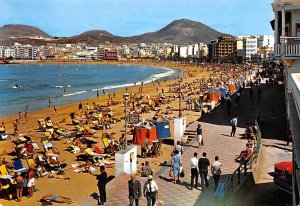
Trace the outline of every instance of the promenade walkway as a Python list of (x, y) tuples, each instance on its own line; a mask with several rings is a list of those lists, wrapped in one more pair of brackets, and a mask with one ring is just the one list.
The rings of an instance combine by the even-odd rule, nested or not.
[[(248, 114), (248, 110), (243, 110), (239, 109), (239, 115), (241, 115), (235, 138), (229, 136), (231, 130), (230, 121), (232, 117), (227, 115), (225, 111), (218, 108), (217, 110), (201, 119), (201, 121), (196, 121), (188, 126), (187, 130), (189, 133), (196, 130), (198, 123), (201, 123), (203, 130), (204, 141), (205, 145), (200, 149), (198, 149), (198, 142), (194, 140), (189, 144), (191, 145), (185, 147), (185, 151), (182, 157), (182, 163), (185, 170), (185, 177), (181, 179), (181, 184), (174, 184), (169, 176), (170, 167), (163, 167), (159, 173), (154, 178), (158, 185), (160, 198), (164, 203), (164, 205), (177, 206), (206, 205), (204, 206), (215, 205), (215, 201), (213, 197), (213, 191), (214, 185), (212, 177), (209, 171), (209, 177), (210, 187), (201, 192), (199, 189), (190, 190), (190, 159), (193, 155), (194, 151), (198, 153), (198, 157), (202, 157), (202, 152), (207, 152), (207, 156), (211, 163), (214, 161), (214, 157), (218, 155), (223, 165), (222, 168), (222, 175), (220, 181), (221, 182), (225, 181), (228, 174), (232, 174), (233, 172), (239, 165), (233, 160), (245, 147), (246, 140), (241, 140), (239, 135), (244, 133), (244, 127), (249, 118)], [(130, 175), (119, 175), (107, 185), (107, 198), (108, 202), (104, 205), (118, 206), (127, 205), (129, 204), (128, 195), (128, 188), (127, 183), (130, 178)], [(79, 205), (96, 205), (97, 201), (91, 197)], [(146, 205), (146, 198), (142, 197), (140, 201), (140, 205)], [(138, 177), (143, 185), (147, 178)], [(232, 114), (233, 114), (238, 111), (233, 111)], [(244, 104), (242, 100), (240, 104)], [(246, 94), (241, 96), (248, 96)]]

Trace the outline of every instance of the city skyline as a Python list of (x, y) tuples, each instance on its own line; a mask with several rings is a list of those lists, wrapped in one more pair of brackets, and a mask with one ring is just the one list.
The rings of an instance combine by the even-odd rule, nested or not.
[[(89, 30), (106, 30), (114, 35), (123, 36), (130, 36), (137, 35), (158, 30), (175, 20), (182, 19), (188, 19), (200, 22), (207, 25), (220, 32), (228, 33), (234, 35), (261, 34), (272, 34), (273, 32), (269, 22), (273, 19), (271, 7), (272, 0), (262, 1), (257, 0), (253, 1), (245, 0), (212, 0), (208, 2), (200, 0), (175, 0), (177, 1), (165, 0), (161, 1), (153, 0), (145, 2), (141, 0), (90, 0), (86, 1), (80, 0), (66, 0), (62, 1), (54, 0), (51, 1), (47, 0), (42, 1), (30, 0), (26, 0), (21, 2), (14, 0), (0, 0), (0, 11), (4, 17), (0, 19), (0, 26), (7, 24), (23, 24), (38, 27), (52, 36), (73, 36)], [(231, 14), (235, 12), (234, 16)]]

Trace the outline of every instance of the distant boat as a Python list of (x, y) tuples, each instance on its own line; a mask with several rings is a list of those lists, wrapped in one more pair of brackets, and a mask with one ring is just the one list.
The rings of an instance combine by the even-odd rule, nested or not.
[(62, 73), (58, 73), (58, 76), (62, 76), (64, 74)]
[(11, 88), (18, 89), (22, 87), (18, 85), (15, 85)]

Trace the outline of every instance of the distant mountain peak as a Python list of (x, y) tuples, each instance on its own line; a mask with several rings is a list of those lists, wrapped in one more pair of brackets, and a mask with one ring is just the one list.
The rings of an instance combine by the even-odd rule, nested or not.
[(25, 37), (32, 36), (39, 36), (47, 38), (51, 36), (49, 35), (40, 29), (39, 28), (27, 25), (17, 24), (7, 24), (1, 27), (0, 28), (0, 36), (3, 37), (16, 37), (27, 36)]
[(114, 36), (112, 34), (105, 30), (89, 30), (91, 31), (86, 31), (86, 32), (79, 34), (82, 35), (99, 35)]
[[(220, 36), (225, 35), (217, 31), (200, 22), (195, 21), (187, 19), (179, 19), (173, 21), (158, 31), (146, 33), (145, 34), (129, 37), (123, 37), (115, 36), (107, 31), (103, 30), (90, 30), (75, 36), (63, 38), (57, 40), (53, 40), (53, 42), (60, 43), (74, 43), (83, 42), (88, 44), (95, 45), (105, 43), (120, 44), (143, 43), (170, 43), (182, 45), (186, 45), (192, 43), (208, 43), (212, 40), (216, 40)], [(32, 26), (13, 24), (8, 24), (0, 28), (0, 37), (1, 43), (8, 44), (12, 44), (15, 40), (10, 37), (22, 37), (35, 36), (50, 37), (48, 34), (37, 28)], [(23, 39), (18, 39), (19, 43), (33, 44), (34, 45), (36, 44), (41, 45), (46, 43), (42, 40), (33, 40), (27, 41)]]

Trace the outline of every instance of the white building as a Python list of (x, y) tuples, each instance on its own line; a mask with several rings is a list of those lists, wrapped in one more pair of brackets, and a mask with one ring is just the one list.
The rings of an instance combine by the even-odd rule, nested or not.
[(290, 133), (292, 137), (293, 159), (292, 157), (293, 165), (292, 185), (293, 195), (293, 205), (299, 205), (300, 195), (300, 145), (300, 95), (300, 44), (299, 40), (300, 34), (300, 0), (275, 0), (272, 5), (275, 16), (274, 24), (275, 36), (274, 58), (279, 59), (281, 63), (285, 66), (285, 90), (286, 104), (287, 118), (290, 128)]
[(207, 57), (208, 55), (208, 48), (207, 44), (201, 43), (199, 45), (199, 57)]
[(193, 56), (193, 45), (188, 45), (187, 48), (187, 56)]
[(252, 56), (256, 55), (257, 53), (257, 38), (255, 37), (252, 37), (248, 38), (244, 38), (243, 41), (243, 60), (250, 60)]
[(259, 37), (258, 42), (258, 48), (264, 47), (271, 48), (271, 50), (273, 50), (275, 41), (274, 38), (274, 36), (272, 35), (263, 35)]
[(199, 44), (194, 44), (193, 47), (193, 56), (199, 56)]
[(244, 49), (243, 44), (243, 40), (238, 40), (236, 41), (237, 49), (237, 54), (236, 52), (237, 57), (242, 58), (243, 58), (243, 51)]
[(188, 50), (187, 46), (180, 46), (179, 49), (179, 57), (182, 58), (186, 58), (188, 55)]
[(173, 51), (171, 52), (175, 53), (179, 53), (179, 46), (177, 45), (173, 45)]

